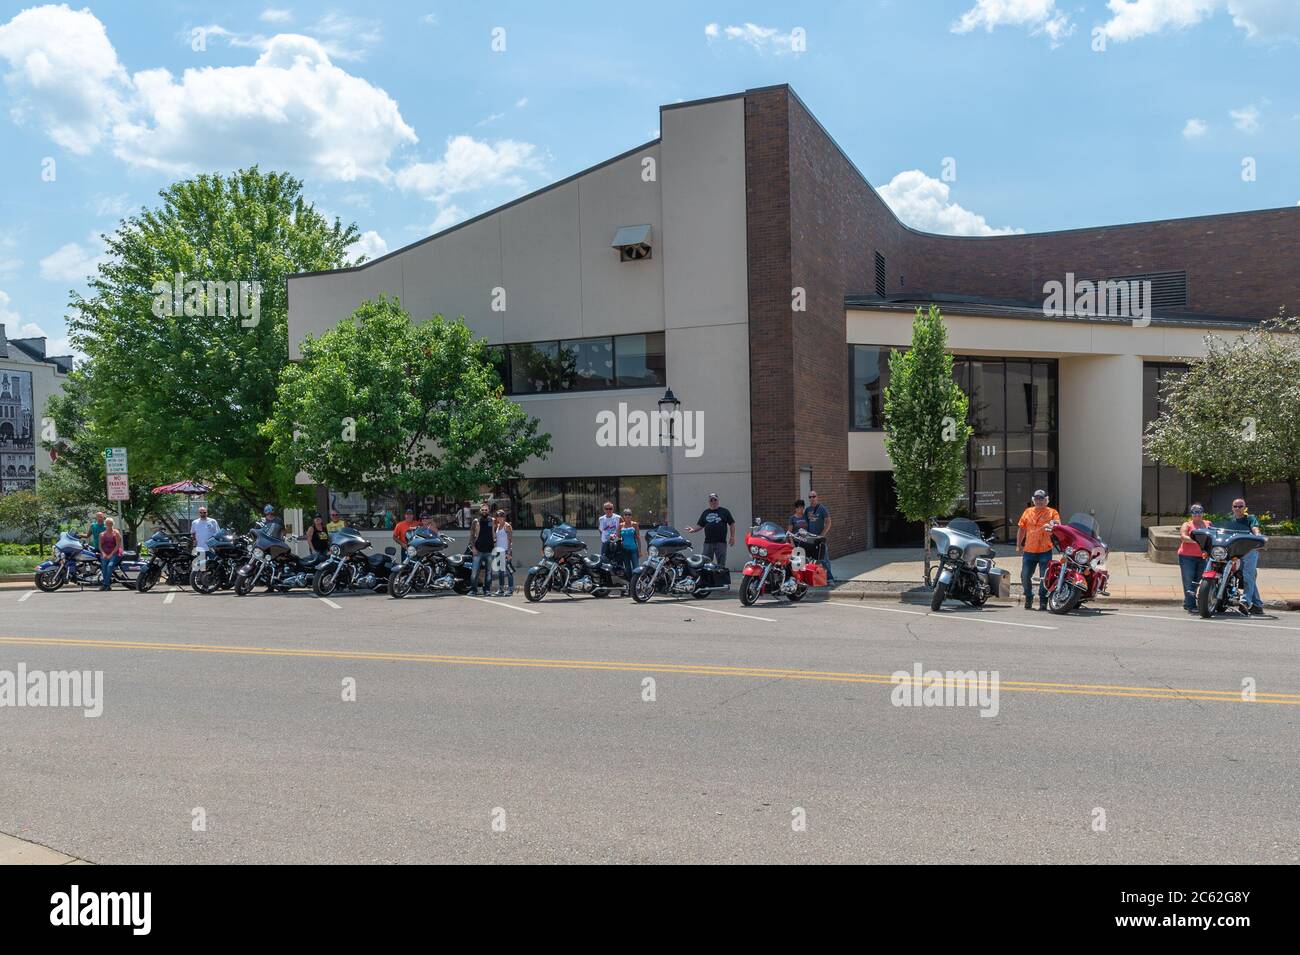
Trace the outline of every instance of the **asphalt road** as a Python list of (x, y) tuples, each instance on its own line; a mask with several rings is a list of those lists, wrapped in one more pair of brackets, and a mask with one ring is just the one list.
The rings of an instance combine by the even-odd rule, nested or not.
[[(330, 604), (309, 595), (153, 593), (0, 591), (0, 670), (101, 670), (103, 715), (87, 719), (78, 708), (0, 708), (0, 830), (96, 862), (1145, 862), (1300, 862), (1300, 614), (1203, 622), (1170, 607), (1126, 607), (1061, 618), (1006, 606), (941, 612), (880, 601), (763, 602), (749, 610), (730, 598), (635, 605), (624, 599), (485, 600), (456, 597), (338, 596)], [(891, 672), (922, 670), (998, 671), (997, 715), (982, 716), (980, 706), (895, 706)], [(355, 701), (343, 700), (347, 680), (355, 681)], [(207, 829), (193, 831), (201, 807)]]

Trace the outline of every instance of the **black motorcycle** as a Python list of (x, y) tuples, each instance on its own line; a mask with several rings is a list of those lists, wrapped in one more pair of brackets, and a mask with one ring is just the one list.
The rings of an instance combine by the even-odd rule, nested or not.
[(656, 594), (693, 597), (703, 599), (716, 592), (722, 592), (731, 590), (730, 570), (691, 552), (691, 543), (670, 525), (661, 525), (645, 532), (647, 547), (647, 558), (634, 572), (631, 582), (631, 595), (636, 603), (645, 603)]
[(966, 518), (953, 518), (944, 527), (931, 527), (930, 538), (936, 547), (939, 559), (936, 567), (932, 568), (933, 578), (931, 601), (931, 610), (937, 612), (945, 599), (958, 599), (973, 607), (982, 607), (990, 597), (1010, 598), (1010, 578), (1006, 571), (994, 566), (995, 551), (990, 545), (992, 538), (985, 538), (975, 522)]
[[(248, 561), (238, 569), (234, 589), (236, 596), (245, 596), (259, 583), (265, 583), (267, 591), (287, 591), (295, 587), (311, 587), (317, 567), (323, 558), (314, 553), (300, 559), (293, 551), (290, 539), (272, 535), (265, 528), (254, 530), (253, 548)], [(279, 525), (273, 524), (270, 529), (278, 531)]]
[(1244, 531), (1221, 527), (1211, 526), (1192, 530), (1191, 537), (1201, 548), (1207, 560), (1196, 593), (1197, 609), (1200, 617), (1208, 619), (1233, 607), (1244, 616), (1249, 614), (1251, 605), (1248, 599), (1242, 564), (1247, 554), (1266, 545), (1267, 538)]
[(403, 561), (390, 573), (388, 591), (391, 597), (401, 599), (413, 592), (430, 592), (448, 590), (463, 594), (470, 590), (470, 575), (472, 560), (467, 564), (464, 555), (447, 556), (444, 552), (455, 541), (451, 536), (420, 528), (414, 532), (407, 545)]
[(542, 559), (528, 570), (524, 588), (525, 598), (531, 602), (537, 602), (553, 591), (571, 595), (581, 593), (604, 598), (616, 592), (624, 596), (628, 591), (628, 582), (619, 568), (602, 557), (588, 554), (586, 544), (571, 525), (560, 524), (540, 532), (543, 543)]
[[(101, 566), (98, 554), (84, 544), (79, 534), (72, 531), (63, 531), (53, 547), (53, 558), (42, 563), (35, 568), (34, 581), (38, 589), (45, 592), (56, 591), (66, 584), (99, 586), (102, 580)], [(134, 552), (125, 552), (122, 561), (115, 565), (111, 581), (129, 590), (135, 588), (135, 580), (126, 573), (121, 563), (126, 563), (130, 567), (136, 556)]]
[(162, 531), (158, 531), (142, 545), (148, 550), (148, 557), (144, 559), (136, 581), (136, 590), (141, 593), (149, 592), (165, 575), (168, 583), (177, 586), (186, 586), (190, 583), (192, 566), (191, 539), (188, 535), (179, 535), (174, 538)]
[(330, 534), (329, 555), (317, 565), (312, 582), (312, 589), (317, 596), (327, 597), (339, 590), (366, 590), (381, 593), (387, 589), (390, 575), (395, 566), (393, 557), (396, 553), (396, 547), (385, 548), (384, 554), (365, 554), (371, 544), (357, 529), (346, 527)]
[(208, 539), (206, 555), (196, 556), (192, 566), (191, 585), (198, 594), (209, 594), (221, 589), (230, 589), (235, 585), (239, 568), (248, 562), (254, 540), (253, 532), (238, 536), (228, 530), (222, 530)]

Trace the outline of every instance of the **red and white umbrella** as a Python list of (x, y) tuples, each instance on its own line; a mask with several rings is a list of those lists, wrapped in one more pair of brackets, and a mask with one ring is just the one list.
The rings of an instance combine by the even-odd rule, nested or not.
[(184, 480), (152, 488), (152, 494), (181, 494), (195, 496), (202, 496), (209, 492), (211, 488), (191, 480)]

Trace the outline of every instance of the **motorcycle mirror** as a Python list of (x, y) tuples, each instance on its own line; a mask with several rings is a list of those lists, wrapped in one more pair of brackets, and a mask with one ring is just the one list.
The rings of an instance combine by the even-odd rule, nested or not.
[(391, 546), (384, 548), (384, 553), (388, 555), (392, 555), (396, 554), (396, 548)]

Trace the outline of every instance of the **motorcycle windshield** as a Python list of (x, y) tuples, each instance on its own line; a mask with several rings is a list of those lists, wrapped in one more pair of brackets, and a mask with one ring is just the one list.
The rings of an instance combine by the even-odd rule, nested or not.
[(566, 541), (576, 540), (579, 536), (577, 531), (573, 526), (566, 524), (560, 524), (548, 530), (544, 539), (547, 545), (553, 546)]
[(966, 518), (952, 518), (944, 527), (951, 532), (978, 539), (982, 539), (982, 535), (979, 527), (973, 520)]
[(774, 522), (766, 521), (753, 530), (753, 536), (762, 538), (776, 542), (783, 542), (786, 538), (786, 531), (779, 525)]
[(676, 528), (670, 525), (657, 525), (649, 534), (655, 537), (677, 538), (682, 536)]
[(1099, 528), (1096, 520), (1094, 516), (1088, 513), (1079, 512), (1072, 515), (1066, 523), (1071, 527), (1095, 539), (1100, 540)]

